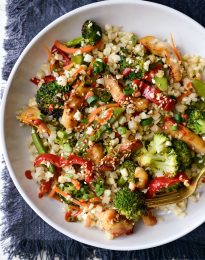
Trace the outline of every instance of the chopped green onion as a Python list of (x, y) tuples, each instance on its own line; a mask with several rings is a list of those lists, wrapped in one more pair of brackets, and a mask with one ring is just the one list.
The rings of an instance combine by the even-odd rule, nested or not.
[(123, 91), (126, 96), (132, 95), (134, 93), (134, 89), (130, 87), (126, 87)]
[(118, 180), (117, 184), (119, 185), (117, 186), (124, 186), (126, 182), (126, 180), (121, 176)]
[(70, 146), (71, 145), (67, 143), (63, 145), (63, 151), (66, 152), (71, 153), (72, 151), (72, 147)]
[(88, 98), (86, 99), (88, 100), (86, 100), (89, 105), (94, 104), (92, 103), (98, 100), (98, 97), (94, 95)]
[(83, 118), (81, 121), (81, 123), (87, 124), (88, 123), (88, 119), (87, 118)]
[(122, 135), (126, 134), (127, 130), (127, 128), (125, 127), (118, 127), (117, 130), (120, 135)]
[(104, 188), (100, 188), (98, 192), (96, 192), (96, 195), (99, 197), (103, 195), (105, 189)]
[(177, 123), (181, 123), (181, 121), (182, 119), (180, 114), (175, 114), (175, 116), (174, 116)]
[(87, 200), (89, 199), (89, 195), (88, 194), (84, 194), (82, 197), (82, 199)]
[(142, 119), (140, 123), (142, 126), (148, 126), (152, 124), (153, 124), (153, 119), (151, 116), (150, 118)]
[(74, 55), (71, 57), (71, 61), (75, 63), (76, 64), (82, 64), (83, 58), (84, 57), (80, 54), (78, 55)]
[(176, 131), (178, 130), (178, 126), (177, 125), (173, 125), (172, 127), (171, 125), (171, 130)]
[(57, 135), (60, 139), (64, 139), (62, 138), (66, 137), (66, 133), (62, 130), (59, 130), (58, 132), (57, 130)]

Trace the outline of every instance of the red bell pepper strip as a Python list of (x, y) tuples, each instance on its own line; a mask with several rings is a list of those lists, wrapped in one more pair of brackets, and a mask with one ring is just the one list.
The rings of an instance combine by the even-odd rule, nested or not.
[[(51, 75), (48, 75), (43, 78), (43, 79), (45, 83), (47, 83), (55, 81), (56, 78), (55, 77)], [(36, 85), (38, 85), (40, 81), (41, 80), (35, 77), (31, 78), (30, 81)]]
[(162, 64), (157, 64), (156, 66), (144, 75), (143, 80), (148, 81), (146, 82), (152, 83), (152, 80), (159, 70), (161, 70), (163, 66)]
[(150, 101), (157, 105), (162, 109), (168, 111), (172, 110), (174, 107), (176, 102), (177, 101), (165, 95), (158, 89), (152, 86), (147, 84), (144, 82), (137, 79), (136, 78), (133, 82), (133, 83), (138, 85), (139, 89), (140, 89), (141, 95)]
[(34, 163), (35, 168), (36, 167), (40, 165), (40, 164), (45, 162), (49, 162), (53, 165), (60, 168), (70, 165), (77, 164), (83, 166), (85, 170), (85, 182), (89, 184), (92, 179), (93, 172), (92, 174), (93, 167), (92, 162), (88, 160), (86, 160), (80, 157), (73, 154), (69, 155), (68, 159), (52, 154), (48, 154), (47, 153), (39, 155), (35, 160)]
[(149, 185), (148, 186), (147, 195), (148, 197), (152, 197), (159, 191), (163, 188), (167, 188), (171, 186), (179, 183), (182, 182), (182, 183), (186, 181), (186, 182), (190, 180), (188, 178), (185, 173), (181, 173), (179, 174), (178, 174), (174, 177), (171, 178), (163, 176), (161, 177), (157, 177), (150, 181)]

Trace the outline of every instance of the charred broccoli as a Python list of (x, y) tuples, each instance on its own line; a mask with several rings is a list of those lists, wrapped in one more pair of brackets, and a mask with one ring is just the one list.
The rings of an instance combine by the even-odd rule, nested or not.
[(198, 109), (192, 109), (188, 111), (188, 120), (187, 127), (191, 129), (194, 133), (202, 135), (205, 134), (205, 116), (203, 112)]
[(171, 143), (168, 137), (162, 134), (155, 134), (153, 139), (149, 144), (147, 148), (143, 147), (140, 152), (137, 160), (140, 166), (149, 168), (150, 172), (155, 175), (158, 174), (163, 174), (165, 173), (170, 175), (168, 176), (174, 176), (177, 172), (178, 168), (177, 155), (173, 148), (170, 147)]
[(82, 27), (82, 36), (85, 43), (85, 44), (90, 45), (96, 45), (96, 44), (100, 39), (101, 41), (102, 35), (102, 31), (100, 26), (93, 21), (89, 20), (85, 21)]
[(96, 44), (102, 37), (102, 32), (101, 27), (94, 22), (90, 20), (88, 20), (83, 23), (81, 31), (82, 35), (83, 36), (79, 36), (66, 42), (65, 43), (67, 47), (73, 47), (80, 46), (83, 41), (86, 45), (96, 45)]
[(36, 99), (37, 105), (42, 114), (47, 115), (51, 115), (55, 118), (59, 118), (62, 115), (64, 102), (64, 94), (68, 92), (69, 88), (69, 86), (68, 85), (64, 86), (59, 85), (55, 82), (48, 82), (50, 83), (42, 84), (42, 85), (37, 91), (36, 95)]
[(137, 190), (136, 192), (132, 192), (129, 188), (123, 188), (117, 192), (113, 200), (114, 207), (115, 207), (118, 212), (122, 215), (123, 215), (128, 219), (133, 220), (137, 220), (137, 219), (140, 215), (145, 214), (147, 209), (145, 203), (145, 199), (144, 195), (141, 191)]
[(177, 159), (180, 172), (186, 169), (191, 165), (192, 161), (192, 157), (191, 152), (187, 145), (187, 144), (180, 140), (176, 139), (172, 140), (172, 145), (177, 155)]

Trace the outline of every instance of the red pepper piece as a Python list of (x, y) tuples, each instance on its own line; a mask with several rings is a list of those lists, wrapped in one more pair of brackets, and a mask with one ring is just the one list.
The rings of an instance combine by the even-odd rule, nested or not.
[(125, 76), (128, 76), (130, 74), (131, 70), (131, 68), (125, 68), (122, 73), (124, 77)]
[(35, 167), (39, 166), (41, 163), (45, 162), (49, 162), (55, 166), (61, 168), (70, 165), (77, 164), (83, 166), (85, 170), (85, 182), (88, 183), (92, 180), (92, 178), (93, 172), (92, 174), (93, 167), (92, 162), (84, 159), (73, 154), (68, 157), (68, 159), (52, 154), (45, 154), (47, 153), (39, 155), (36, 159), (35, 158), (34, 165)]
[(149, 185), (148, 186), (147, 195), (148, 197), (152, 197), (159, 191), (163, 188), (167, 188), (173, 185), (177, 184), (181, 182), (189, 181), (189, 180), (186, 174), (182, 173), (178, 174), (176, 176), (171, 178), (162, 176), (163, 177), (157, 177), (150, 181)]
[(141, 95), (153, 103), (157, 105), (164, 110), (169, 111), (173, 109), (175, 105), (176, 102), (177, 101), (165, 95), (158, 89), (152, 86), (147, 84), (144, 82), (137, 79), (136, 78), (133, 82), (133, 83), (138, 85), (139, 89), (140, 89)]
[(46, 84), (47, 83), (52, 82), (56, 80), (57, 79), (53, 76), (51, 75), (47, 75), (49, 76), (46, 76), (43, 78)]
[(36, 85), (38, 85), (40, 81), (41, 80), (35, 77), (31, 78), (30, 81)]
[(143, 80), (145, 80), (149, 82), (150, 83), (152, 83), (152, 80), (159, 70), (161, 70), (163, 66), (161, 65), (163, 64), (157, 64), (155, 67), (144, 75)]
[[(55, 77), (51, 75), (48, 75), (43, 78), (43, 79), (45, 83), (49, 83), (50, 82), (55, 81), (56, 78)], [(41, 80), (35, 77), (31, 78), (30, 81), (36, 85), (38, 85), (40, 81)]]

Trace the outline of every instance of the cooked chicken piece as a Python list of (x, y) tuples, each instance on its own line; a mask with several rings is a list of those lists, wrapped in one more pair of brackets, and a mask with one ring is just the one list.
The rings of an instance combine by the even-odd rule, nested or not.
[(68, 100), (66, 101), (64, 105), (64, 109), (61, 121), (61, 124), (67, 129), (72, 129), (77, 125), (77, 121), (75, 120), (74, 116), (77, 111), (82, 105), (83, 101), (81, 97), (79, 96), (74, 92), (72, 92)]
[(173, 126), (175, 123), (168, 119), (169, 120), (165, 120), (163, 128), (165, 133), (172, 136), (173, 137), (183, 141), (193, 150), (198, 153), (203, 154), (205, 154), (205, 142), (201, 137), (194, 133), (186, 127), (180, 124), (181, 125), (177, 125), (177, 130), (173, 130)]
[(100, 214), (98, 222), (98, 226), (111, 236), (111, 238), (118, 237), (118, 236), (131, 234), (133, 232), (134, 224), (133, 222), (121, 216), (113, 209), (109, 209), (104, 211)]
[(131, 140), (133, 141), (129, 141), (126, 143), (120, 144), (115, 147), (115, 149), (113, 149), (112, 155), (109, 155), (109, 154), (103, 157), (100, 161), (99, 167), (98, 167), (100, 171), (109, 171), (114, 170), (119, 163), (122, 158), (122, 157), (126, 157), (132, 153), (133, 152), (142, 147), (142, 144), (140, 140)]
[(162, 41), (157, 38), (153, 36), (147, 36), (145, 37), (140, 39), (140, 43), (153, 54), (164, 58), (166, 59), (166, 63), (168, 64), (171, 69), (171, 71), (173, 78), (175, 82), (179, 82), (182, 78), (182, 67), (175, 53), (170, 45), (166, 42)]
[(119, 103), (120, 105), (124, 105), (133, 104), (136, 111), (139, 112), (144, 111), (148, 106), (148, 100), (147, 100), (143, 98), (129, 97), (124, 95), (124, 94), (116, 79), (114, 79), (111, 75), (107, 75), (105, 76), (104, 77), (104, 81), (106, 89), (110, 92), (115, 102)]
[(93, 145), (88, 148), (87, 152), (87, 156), (90, 160), (94, 162), (95, 165), (98, 165), (99, 164), (101, 159), (102, 159), (104, 155), (104, 151), (102, 145), (101, 145), (97, 143)]
[(142, 219), (145, 225), (150, 226), (152, 226), (156, 224), (157, 223), (157, 219), (156, 218), (152, 213), (151, 210), (150, 212), (149, 210), (147, 215), (142, 215)]
[(63, 116), (62, 114), (61, 124), (67, 129), (73, 129), (76, 125), (77, 127), (77, 122), (74, 116), (78, 109), (82, 108), (83, 105), (85, 105), (85, 97), (88, 92), (91, 89), (81, 86), (79, 86), (71, 92), (69, 99), (65, 102), (64, 107)]
[(39, 109), (35, 106), (27, 106), (21, 111), (19, 115), (17, 115), (17, 119), (21, 122), (27, 125), (33, 126), (37, 128), (39, 132), (43, 133), (47, 133), (50, 134), (50, 130), (46, 124), (40, 118), (40, 113)]

